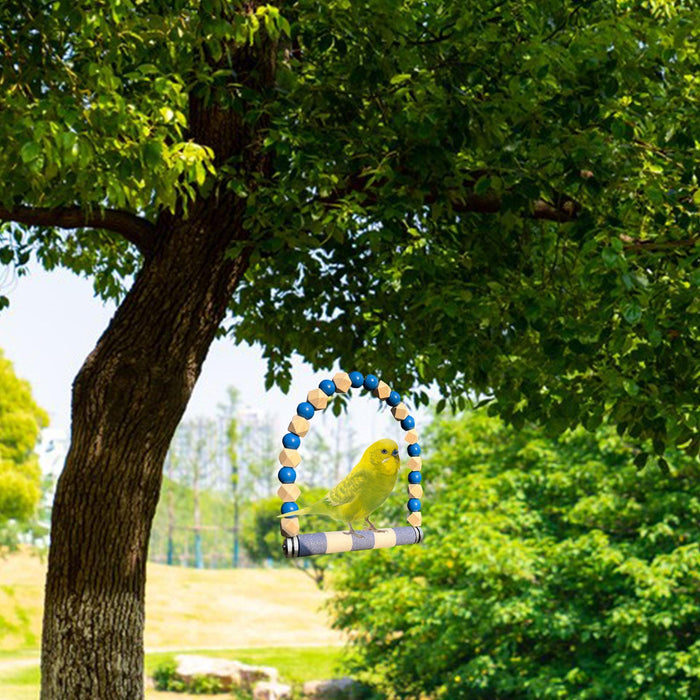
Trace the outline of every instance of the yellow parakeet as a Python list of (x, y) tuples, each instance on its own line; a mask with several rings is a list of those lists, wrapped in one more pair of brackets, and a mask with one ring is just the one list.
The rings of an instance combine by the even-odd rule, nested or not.
[(351, 472), (320, 500), (309, 506), (278, 517), (284, 517), (311, 514), (324, 515), (349, 524), (350, 533), (356, 533), (351, 523), (364, 520), (374, 532), (378, 530), (369, 519), (370, 514), (378, 508), (387, 498), (396, 484), (400, 462), (397, 442), (390, 439), (382, 439), (369, 446)]

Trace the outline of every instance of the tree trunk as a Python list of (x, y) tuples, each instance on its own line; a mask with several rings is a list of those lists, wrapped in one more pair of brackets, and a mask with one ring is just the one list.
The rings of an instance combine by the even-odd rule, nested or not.
[[(233, 242), (250, 237), (243, 225), (245, 202), (215, 184), (211, 196), (190, 202), (187, 218), (163, 212), (156, 223), (155, 243), (133, 285), (73, 384), (71, 447), (57, 487), (52, 517), (51, 545), (46, 587), (42, 651), (42, 700), (136, 700), (143, 697), (143, 645), (145, 570), (150, 530), (159, 495), (164, 458), (236, 285), (247, 267), (250, 248), (233, 260), (225, 254)], [(270, 177), (270, 159), (261, 149), (268, 116), (255, 104), (252, 119), (244, 103), (230, 108), (237, 94), (198, 95), (196, 85), (189, 97), (189, 126), (192, 139), (214, 150), (216, 166), (234, 161), (249, 178), (251, 188), (259, 178)], [(275, 80), (277, 48), (275, 41), (262, 36), (254, 46), (233, 47), (228, 53), (238, 82), (247, 86), (251, 95), (267, 95)], [(246, 9), (253, 12), (258, 1), (251, 0)]]
[(247, 264), (247, 256), (227, 260), (225, 250), (241, 231), (242, 211), (236, 200), (193, 203), (188, 220), (164, 214), (157, 223), (158, 247), (142, 269), (109, 326), (77, 376), (73, 388), (71, 445), (55, 496), (46, 591), (42, 651), (42, 700), (135, 699), (143, 697), (143, 643), (145, 570), (150, 529), (159, 494), (163, 462), (172, 437), (184, 411), (210, 345), (226, 313), (227, 304)]

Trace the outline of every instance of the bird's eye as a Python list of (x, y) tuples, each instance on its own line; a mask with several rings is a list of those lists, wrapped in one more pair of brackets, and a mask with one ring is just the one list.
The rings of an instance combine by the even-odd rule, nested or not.
[(387, 454), (388, 451), (386, 449), (382, 449), (381, 452), (383, 454)]

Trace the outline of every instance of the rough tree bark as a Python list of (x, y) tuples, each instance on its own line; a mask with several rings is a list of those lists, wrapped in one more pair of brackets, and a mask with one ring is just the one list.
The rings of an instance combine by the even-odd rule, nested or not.
[(145, 567), (150, 529), (159, 494), (163, 462), (173, 434), (187, 404), (208, 349), (225, 314), (227, 303), (246, 265), (245, 258), (226, 260), (224, 253), (231, 237), (221, 234), (228, 228), (236, 231), (240, 215), (234, 208), (224, 217), (221, 207), (207, 207), (203, 202), (186, 222), (169, 219), (159, 226), (160, 249), (144, 267), (110, 325), (74, 382), (71, 446), (56, 492), (52, 521), (52, 538), (46, 592), (42, 656), (43, 698), (47, 700), (93, 698), (142, 698)]
[[(232, 260), (225, 254), (233, 242), (248, 235), (242, 228), (244, 203), (227, 192), (216, 192), (189, 204), (188, 216), (161, 214), (147, 245), (142, 269), (110, 324), (78, 374), (73, 387), (71, 446), (57, 488), (53, 511), (42, 642), (42, 700), (135, 700), (143, 697), (143, 646), (145, 571), (150, 530), (159, 495), (163, 464), (170, 441), (188, 402), (208, 350), (225, 315), (228, 303), (248, 263), (249, 250)], [(190, 96), (190, 130), (195, 141), (211, 147), (219, 164), (235, 156), (252, 179), (268, 167), (259, 147), (265, 119), (249, 125), (236, 112)], [(261, 92), (273, 84), (275, 46), (266, 44), (234, 55), (239, 78)]]

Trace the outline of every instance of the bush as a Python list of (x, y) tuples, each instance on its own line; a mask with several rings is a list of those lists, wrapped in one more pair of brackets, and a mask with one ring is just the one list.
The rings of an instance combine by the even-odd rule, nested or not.
[(412, 698), (423, 694), (452, 699), (544, 700), (548, 698), (626, 700), (700, 698), (700, 472), (696, 461), (680, 454), (670, 457), (672, 473), (666, 477), (653, 465), (639, 472), (632, 463), (636, 451), (608, 430), (594, 435), (579, 431), (552, 440), (530, 427), (517, 432), (479, 413), (437, 423), (427, 443), (436, 446), (425, 462), (425, 545), (356, 555), (335, 581), (338, 593), (333, 602), (335, 625), (350, 632), (355, 640), (351, 671), (391, 697)]
[(174, 659), (168, 659), (161, 662), (155, 669), (153, 673), (154, 684), (156, 690), (163, 691), (185, 692), (186, 688), (184, 682), (178, 678), (176, 673), (177, 669), (177, 664)]
[(221, 682), (216, 678), (203, 675), (201, 676), (194, 676), (191, 682), (186, 685), (186, 690), (192, 694), (215, 694), (225, 692), (222, 688)]

